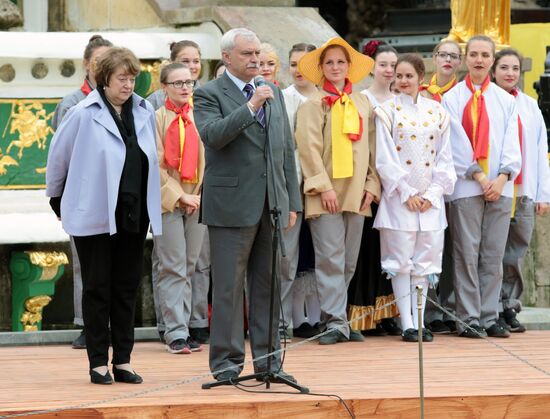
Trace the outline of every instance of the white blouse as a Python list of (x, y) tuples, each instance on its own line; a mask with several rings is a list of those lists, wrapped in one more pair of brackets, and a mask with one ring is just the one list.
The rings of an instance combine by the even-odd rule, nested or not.
[[(376, 164), (383, 187), (381, 200), (374, 224), (375, 228), (385, 228), (404, 231), (435, 231), (444, 229), (447, 225), (445, 213), (443, 195), (452, 193), (456, 178), (449, 138), (449, 116), (443, 107), (437, 102), (418, 95), (416, 105), (411, 96), (402, 94), (385, 102), (376, 108), (377, 146)], [(432, 207), (423, 213), (409, 210), (406, 205), (406, 200), (417, 194), (430, 201)]]
[(547, 132), (543, 117), (536, 101), (532, 98), (520, 91), (516, 98), (516, 102), (522, 125), (523, 134), (522, 161), (522, 184), (518, 185), (517, 196), (525, 196), (536, 202), (541, 202), (550, 203), (550, 168), (548, 158), (548, 153)]
[[(512, 198), (514, 193), (513, 181), (521, 169), (521, 156), (518, 138), (518, 115), (515, 99), (510, 95), (492, 82), (483, 94), (490, 122), (489, 135), (489, 179), (494, 179), (501, 173), (510, 173), (510, 180), (505, 184), (502, 195)], [(479, 183), (471, 177), (478, 165), (474, 158), (472, 145), (462, 125), (462, 120), (464, 109), (472, 94), (463, 80), (443, 96), (442, 104), (448, 112), (451, 119), (451, 144), (456, 173), (458, 177), (453, 193), (450, 197), (450, 201), (462, 198), (483, 195), (483, 190)]]
[[(282, 90), (286, 109), (290, 125), (291, 131), (293, 135), (294, 142), (296, 145), (295, 135), (294, 135), (296, 127), (296, 117), (297, 111), (300, 105), (307, 100), (307, 97), (303, 95), (296, 89), (294, 85), (290, 85), (290, 86)], [(299, 185), (301, 185), (303, 178), (300, 163), (298, 151), (295, 146), (295, 158), (298, 180)]]

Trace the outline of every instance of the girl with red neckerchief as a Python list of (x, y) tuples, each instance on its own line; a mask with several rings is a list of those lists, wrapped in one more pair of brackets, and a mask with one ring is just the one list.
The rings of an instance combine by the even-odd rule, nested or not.
[(156, 111), (157, 129), (157, 148), (160, 167), (161, 189), (161, 200), (163, 235), (154, 237), (154, 250), (158, 260), (157, 297), (165, 327), (164, 338), (167, 352), (174, 354), (188, 354), (201, 350), (201, 346), (190, 334), (189, 325), (191, 320), (193, 288), (192, 278), (205, 235), (205, 226), (198, 223), (200, 200), (200, 192), (204, 170), (204, 150), (194, 123), (191, 98), (195, 82), (189, 69), (185, 64), (176, 62), (166, 65), (161, 71), (161, 84), (166, 96), (165, 105)]
[(518, 89), (520, 79), (522, 60), (518, 52), (513, 49), (503, 49), (497, 53), (492, 71), (495, 83), (515, 98), (519, 114), (518, 125), (519, 142), (522, 154), (522, 164), (520, 173), (514, 182), (515, 194), (515, 206), (506, 244), (503, 262), (503, 279), (499, 307), (499, 323), (513, 332), (520, 333), (525, 331), (525, 327), (517, 320), (516, 315), (522, 308), (520, 299), (523, 289), (522, 263), (530, 242), (536, 215), (544, 215), (548, 213), (550, 200), (550, 170), (548, 164), (548, 153), (547, 134), (544, 120), (536, 101)]
[(380, 184), (375, 167), (375, 129), (373, 121), (373, 108), (366, 96), (352, 91), (352, 83), (357, 82), (369, 74), (375, 64), (372, 59), (356, 51), (341, 38), (332, 38), (319, 48), (303, 56), (298, 63), (298, 69), (303, 76), (320, 87), (320, 91), (311, 95), (299, 108), (295, 132), (304, 182), (305, 206), (305, 218), (309, 221), (314, 247), (318, 290), (322, 314), (321, 323), (329, 332), (320, 338), (319, 344), (334, 344), (339, 342), (364, 340), (361, 333), (350, 329), (346, 319), (347, 289), (354, 272), (359, 252), (364, 216), (373, 216), (369, 205), (380, 197)]
[(495, 44), (489, 37), (482, 35), (471, 37), (466, 46), (465, 61), (468, 73), (464, 81), (460, 82), (443, 97), (442, 103), (451, 116), (451, 133), (453, 158), (458, 179), (453, 193), (449, 198), (449, 223), (451, 231), (456, 315), (462, 322), (457, 322), (457, 331), (461, 337), (478, 338), (487, 336), (500, 337), (509, 337), (510, 333), (498, 324), (498, 307), (502, 274), (502, 262), (510, 221), (514, 191), (514, 180), (521, 170), (521, 153), (518, 138), (518, 115), (516, 102), (512, 96), (490, 81), (489, 74), (495, 58)]

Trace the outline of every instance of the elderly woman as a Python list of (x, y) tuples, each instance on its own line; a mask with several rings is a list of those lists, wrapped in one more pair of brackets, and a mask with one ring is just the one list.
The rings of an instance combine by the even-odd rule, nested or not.
[(156, 110), (157, 128), (157, 146), (160, 165), (163, 235), (154, 238), (155, 252), (159, 262), (157, 280), (159, 303), (165, 326), (164, 338), (167, 351), (174, 354), (187, 354), (201, 350), (200, 345), (190, 336), (189, 329), (193, 289), (192, 278), (205, 234), (205, 226), (198, 223), (199, 196), (204, 170), (204, 150), (193, 121), (192, 108), (190, 101), (195, 81), (191, 77), (191, 72), (186, 65), (177, 62), (168, 64), (161, 71), (161, 84), (167, 96), (164, 106)]
[[(111, 384), (113, 380), (108, 369), (110, 339), (113, 347), (113, 372), (115, 381), (138, 384), (143, 379), (133, 371), (130, 361), (134, 340), (134, 315), (137, 289), (141, 278), (145, 237), (150, 222), (154, 235), (161, 234), (160, 205), (160, 183), (157, 153), (155, 142), (155, 115), (149, 103), (132, 92), (139, 69), (139, 61), (129, 49), (112, 47), (98, 58), (96, 73), (97, 88), (85, 99), (71, 109), (59, 127), (50, 146), (46, 176), (47, 186), (46, 194), (56, 201), (60, 201), (60, 209), (54, 205), (66, 232), (73, 237), (81, 264), (83, 284), (83, 313), (91, 382), (97, 384)], [(109, 336), (109, 322), (112, 330)]]
[(312, 95), (299, 107), (295, 132), (304, 180), (305, 206), (305, 217), (309, 220), (315, 252), (315, 264), (323, 324), (331, 331), (320, 338), (319, 344), (334, 344), (338, 342), (363, 340), (362, 335), (354, 330), (350, 333), (346, 311), (348, 285), (354, 273), (360, 246), (364, 217), (372, 215), (370, 205), (373, 200), (380, 198), (380, 184), (375, 167), (375, 136), (372, 107), (365, 95), (352, 92), (352, 83), (360, 80), (369, 74), (375, 64), (372, 59), (356, 51), (343, 39), (333, 38), (317, 49), (304, 55), (297, 66), (303, 76), (321, 87), (320, 91)]
[[(84, 50), (83, 63), (86, 73), (86, 77), (81, 87), (65, 96), (57, 106), (52, 121), (52, 128), (57, 129), (68, 110), (75, 105), (87, 97), (90, 92), (94, 90), (96, 85), (95, 74), (96, 61), (98, 57), (110, 47), (113, 46), (111, 42), (105, 39), (100, 35), (93, 35)], [(83, 327), (82, 310), (82, 283), (81, 268), (76, 249), (74, 245), (74, 241), (71, 236), (70, 240), (73, 266), (73, 290), (74, 324)], [(72, 343), (73, 349), (84, 349), (86, 345), (84, 328), (81, 333)]]

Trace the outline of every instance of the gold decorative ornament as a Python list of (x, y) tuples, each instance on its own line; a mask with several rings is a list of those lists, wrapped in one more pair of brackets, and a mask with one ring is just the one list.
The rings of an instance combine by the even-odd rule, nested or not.
[(30, 260), (33, 265), (39, 266), (43, 268), (56, 268), (61, 265), (69, 263), (67, 255), (63, 252), (49, 252), (31, 251), (27, 251), (26, 254), (28, 254)]
[(26, 311), (22, 313), (20, 320), (24, 328), (24, 331), (34, 331), (38, 330), (38, 324), (42, 319), (42, 312), (44, 307), (51, 301), (51, 297), (45, 295), (41, 295), (30, 298), (25, 301), (25, 307)]

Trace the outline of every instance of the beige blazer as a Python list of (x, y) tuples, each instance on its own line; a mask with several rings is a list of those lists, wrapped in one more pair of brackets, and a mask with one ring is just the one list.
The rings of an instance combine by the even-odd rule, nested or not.
[(346, 211), (368, 216), (373, 216), (370, 207), (365, 210), (360, 210), (363, 196), (365, 191), (371, 192), (378, 202), (381, 194), (381, 187), (375, 164), (376, 132), (373, 109), (367, 97), (359, 93), (352, 93), (350, 96), (363, 119), (363, 131), (361, 139), (353, 143), (353, 177), (333, 180), (332, 171), (331, 109), (321, 101), (323, 97), (328, 94), (322, 90), (317, 94), (313, 95), (298, 108), (296, 128), (295, 133), (304, 180), (305, 208), (305, 217), (310, 218), (329, 213), (322, 206), (320, 193), (333, 189), (335, 190), (342, 212)]

